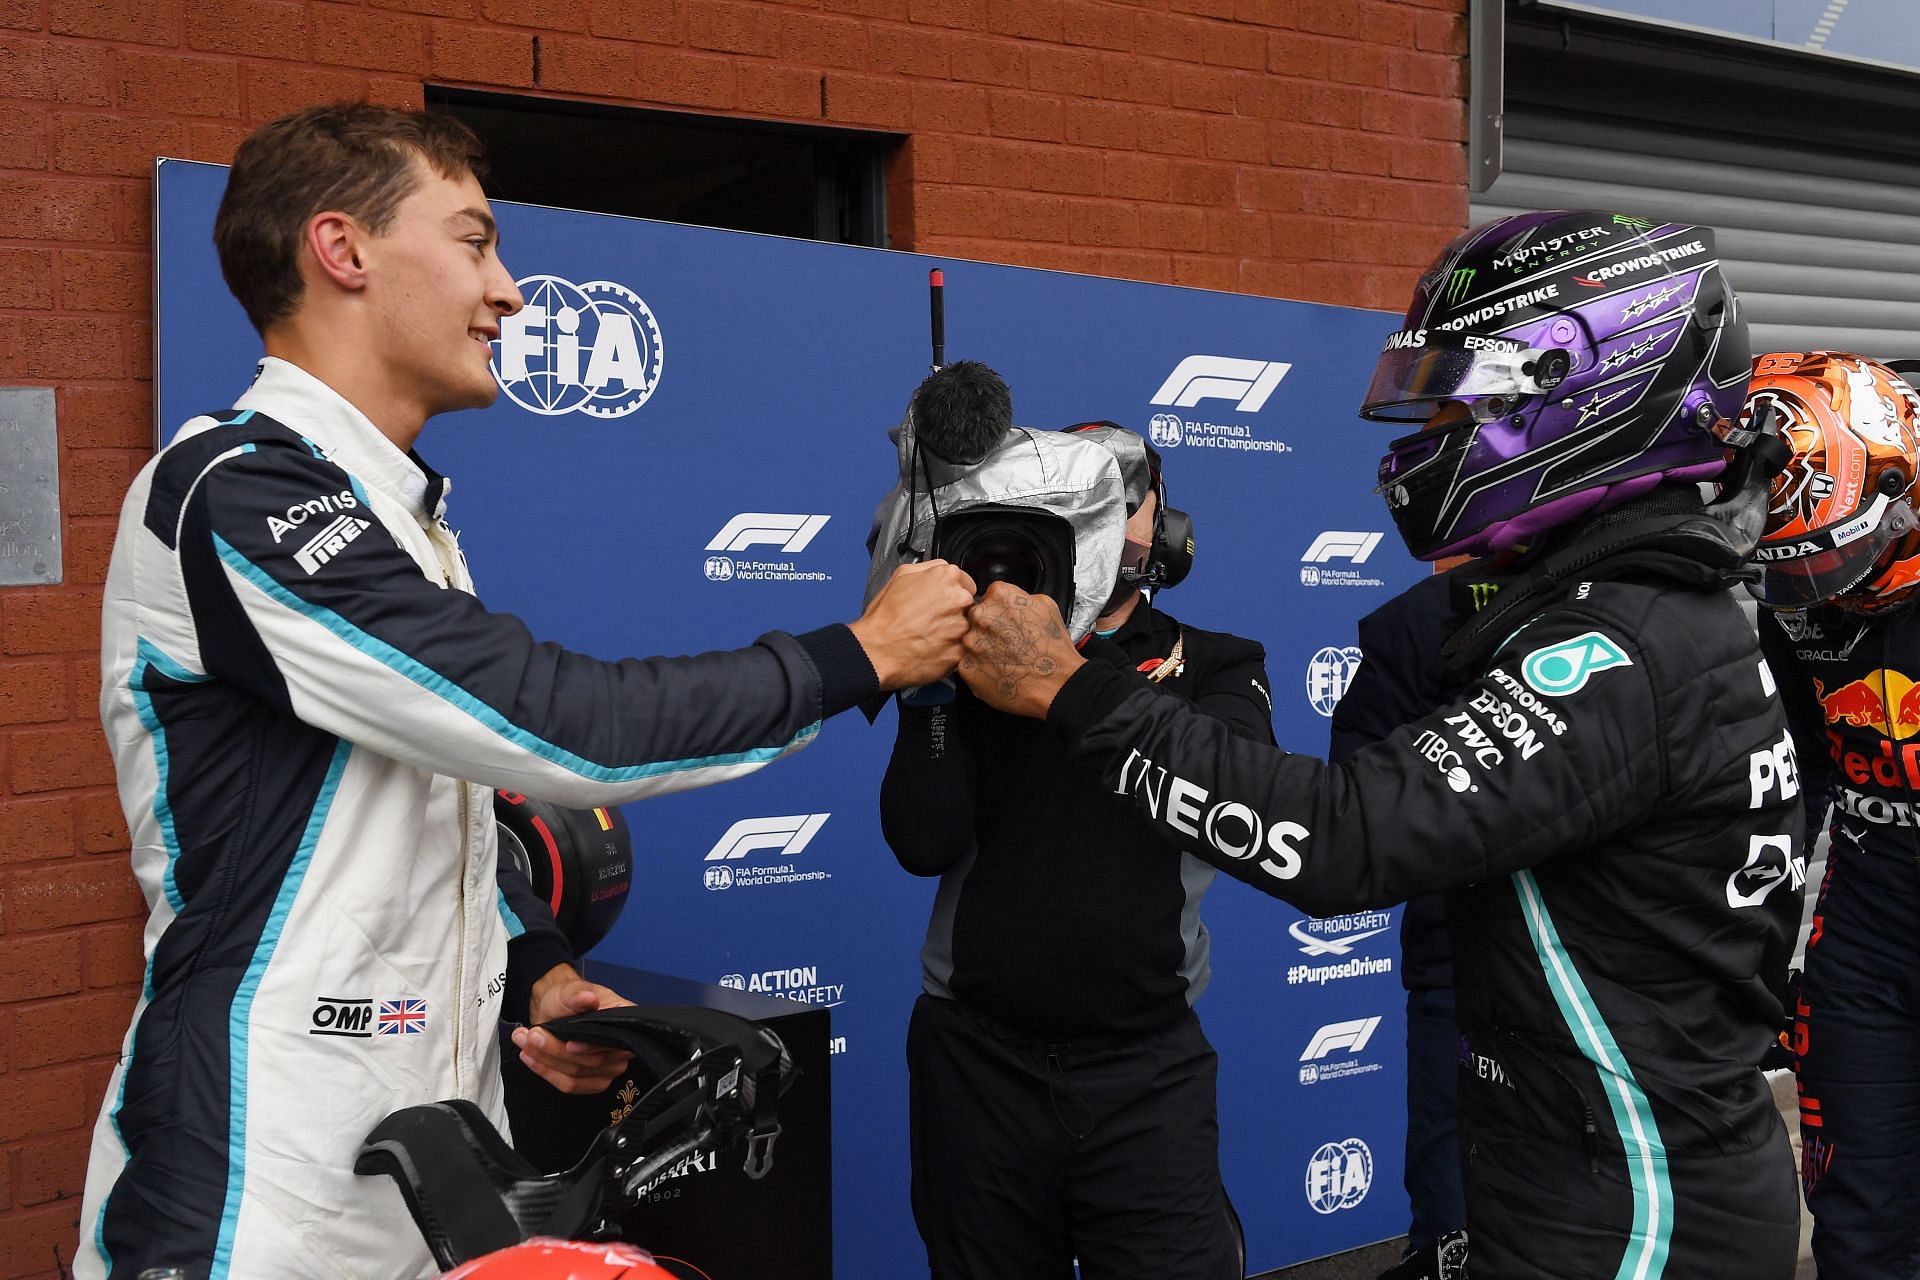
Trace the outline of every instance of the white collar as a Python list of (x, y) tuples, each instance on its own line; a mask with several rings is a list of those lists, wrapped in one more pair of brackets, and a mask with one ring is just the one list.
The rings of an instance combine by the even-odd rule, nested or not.
[[(426, 520), (442, 516), (450, 482), (426, 472), (416, 458), (398, 448), (368, 418), (330, 386), (295, 364), (269, 355), (260, 361), (253, 384), (235, 403), (234, 408), (256, 410), (306, 437), (337, 465), (395, 497)], [(429, 489), (436, 490), (429, 510)]]

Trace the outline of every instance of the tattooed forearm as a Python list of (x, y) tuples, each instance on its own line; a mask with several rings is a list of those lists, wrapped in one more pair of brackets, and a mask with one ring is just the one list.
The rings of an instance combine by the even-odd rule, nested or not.
[(985, 668), (1003, 697), (1014, 698), (1021, 680), (1036, 676), (1051, 676), (1057, 669), (1056, 660), (1043, 650), (1054, 644), (1067, 643), (1067, 634), (1056, 618), (1032, 607), (1032, 598), (1021, 595), (1002, 605), (977, 606), (972, 622), (981, 642), (966, 661)]

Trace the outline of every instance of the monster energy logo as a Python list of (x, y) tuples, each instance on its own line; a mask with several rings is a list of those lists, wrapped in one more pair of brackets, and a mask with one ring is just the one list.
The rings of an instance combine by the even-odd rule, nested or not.
[(1467, 586), (1472, 607), (1476, 612), (1485, 608), (1501, 588), (1498, 583), (1486, 582), (1469, 582)]
[(1632, 661), (1611, 639), (1596, 631), (1590, 631), (1572, 639), (1536, 650), (1522, 661), (1522, 674), (1527, 683), (1539, 693), (1550, 696), (1566, 696), (1584, 688), (1592, 674), (1617, 666), (1632, 665)]
[(1450, 304), (1458, 304), (1466, 295), (1476, 274), (1476, 269), (1467, 268), (1455, 270), (1452, 275), (1447, 294), (1447, 299)]

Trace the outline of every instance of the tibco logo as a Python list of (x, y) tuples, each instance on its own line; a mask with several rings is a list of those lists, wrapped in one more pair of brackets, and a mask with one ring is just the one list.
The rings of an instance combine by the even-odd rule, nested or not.
[(577, 412), (608, 419), (623, 417), (637, 410), (655, 392), (663, 372), (663, 345), (658, 321), (643, 299), (627, 287), (612, 281), (596, 280), (577, 285), (561, 277), (541, 274), (516, 281), (527, 301), (521, 311), (503, 319), (493, 365), (494, 376), (507, 396), (524, 409), (546, 417)]
[(705, 855), (705, 861), (712, 862), (744, 859), (748, 853), (760, 850), (776, 850), (779, 856), (793, 857), (804, 850), (828, 819), (830, 812), (739, 820), (734, 823)]
[(777, 545), (782, 552), (796, 554), (804, 550), (829, 520), (829, 515), (803, 515), (750, 512), (733, 516), (705, 547), (707, 551), (732, 552), (763, 544)]
[(1289, 363), (1275, 362), (1206, 355), (1190, 355), (1180, 362), (1151, 399), (1151, 404), (1189, 408), (1206, 399), (1234, 400), (1240, 413), (1257, 413), (1293, 366)]

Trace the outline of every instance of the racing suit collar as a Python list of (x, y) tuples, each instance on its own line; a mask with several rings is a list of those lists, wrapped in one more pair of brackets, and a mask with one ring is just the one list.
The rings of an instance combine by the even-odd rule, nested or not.
[(398, 499), (425, 521), (437, 520), (443, 513), (450, 482), (431, 470), (412, 453), (399, 450), (369, 419), (329, 385), (288, 360), (270, 356), (262, 358), (255, 381), (235, 403), (235, 408), (254, 410), (296, 429), (339, 466)]

